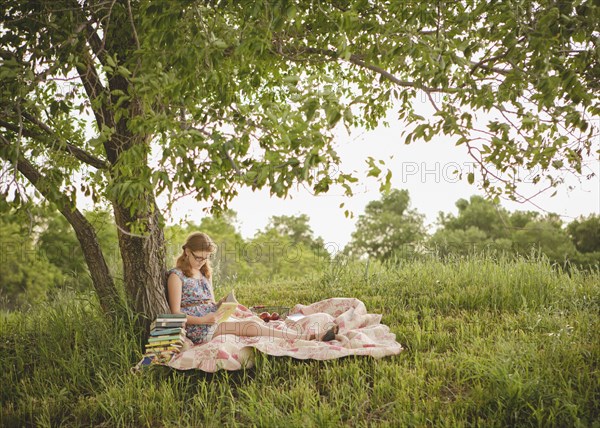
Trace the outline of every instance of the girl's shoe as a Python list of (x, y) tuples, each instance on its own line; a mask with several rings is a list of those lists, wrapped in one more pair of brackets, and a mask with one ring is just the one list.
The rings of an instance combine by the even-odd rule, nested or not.
[(320, 341), (328, 342), (329, 341), (335, 340), (335, 338), (339, 331), (339, 326), (335, 325), (327, 331), (321, 338)]

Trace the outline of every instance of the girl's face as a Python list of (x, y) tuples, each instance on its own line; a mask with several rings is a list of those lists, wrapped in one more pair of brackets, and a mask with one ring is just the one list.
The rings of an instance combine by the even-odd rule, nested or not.
[(193, 251), (189, 249), (186, 249), (186, 252), (190, 265), (194, 268), (198, 269), (203, 266), (210, 257), (211, 257), (212, 253), (208, 251)]

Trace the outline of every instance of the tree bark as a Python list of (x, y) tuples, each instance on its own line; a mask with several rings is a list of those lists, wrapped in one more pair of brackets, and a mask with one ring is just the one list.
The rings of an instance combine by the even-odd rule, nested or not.
[(101, 306), (104, 312), (113, 316), (113, 318), (119, 318), (122, 312), (122, 302), (99, 244), (95, 230), (79, 210), (72, 211), (67, 207), (62, 207), (60, 211), (74, 229), (79, 242), (90, 273), (95, 290), (99, 297)]
[(147, 328), (150, 322), (160, 313), (169, 312), (166, 296), (165, 274), (166, 268), (165, 244), (164, 235), (160, 222), (160, 215), (153, 196), (148, 203), (155, 209), (149, 211), (143, 220), (146, 226), (146, 234), (142, 236), (130, 233), (128, 224), (136, 219), (140, 222), (140, 213), (134, 218), (130, 216), (129, 210), (117, 203), (113, 203), (115, 220), (118, 228), (118, 236), (123, 266), (125, 288), (128, 296), (130, 306), (140, 317), (137, 322), (140, 327)]
[[(142, 177), (147, 177), (148, 169), (148, 155), (152, 136), (131, 130), (130, 124), (135, 118), (144, 114), (142, 102), (134, 96), (122, 103), (120, 109), (128, 110), (128, 114), (115, 119), (113, 108), (119, 101), (120, 95), (114, 95), (119, 91), (125, 94), (135, 93), (132, 80), (118, 74), (108, 76), (102, 105), (95, 109), (99, 129), (105, 126), (113, 129), (114, 133), (104, 144), (106, 157), (112, 167), (110, 172), (112, 183), (116, 186), (135, 180), (144, 187), (143, 194), (134, 195), (129, 202), (116, 198), (111, 199), (116, 224), (124, 274), (124, 284), (129, 306), (138, 317), (137, 324), (142, 330), (146, 329), (158, 313), (169, 312), (165, 291), (165, 244), (161, 214), (157, 206), (152, 187), (148, 182), (141, 183)], [(133, 16), (125, 11), (114, 8), (111, 14), (110, 24), (106, 29), (106, 42), (104, 48), (112, 54), (116, 54), (121, 64), (127, 64), (137, 46)], [(95, 94), (102, 89), (94, 64), (88, 60), (85, 76), (82, 80), (87, 85), (86, 90), (91, 101), (95, 100)], [(129, 151), (142, 148), (148, 149), (145, 155), (133, 155), (125, 168), (121, 169), (121, 160)], [(131, 224), (142, 227), (143, 232), (132, 232)], [(128, 64), (134, 74), (135, 67), (132, 62)]]

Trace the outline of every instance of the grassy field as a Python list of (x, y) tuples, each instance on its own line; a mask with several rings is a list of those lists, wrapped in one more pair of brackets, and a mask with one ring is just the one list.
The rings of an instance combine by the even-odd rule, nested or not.
[[(256, 355), (256, 367), (239, 372), (208, 374), (195, 371), (179, 372), (163, 367), (152, 367), (134, 376), (129, 370), (141, 357), (141, 348), (127, 325), (112, 325), (102, 317), (93, 297), (64, 293), (48, 305), (22, 313), (2, 314), (0, 326), (1, 426), (251, 426), (499, 426), (600, 426), (600, 273), (557, 272), (541, 261), (512, 261), (478, 258), (452, 261), (413, 261), (396, 266), (335, 264), (317, 276), (295, 280), (235, 284), (237, 298), (248, 305), (278, 302), (285, 304), (307, 303), (335, 296), (356, 297), (364, 301), (370, 313), (383, 313), (383, 323), (389, 325), (405, 349), (400, 355), (377, 360), (367, 357), (352, 357), (326, 362), (296, 360)], [(223, 286), (216, 294), (228, 292)]]

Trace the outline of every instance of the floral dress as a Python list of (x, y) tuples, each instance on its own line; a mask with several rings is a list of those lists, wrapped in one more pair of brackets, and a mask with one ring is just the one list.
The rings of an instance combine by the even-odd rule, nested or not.
[[(188, 277), (178, 268), (173, 268), (166, 273), (167, 280), (171, 273), (175, 273), (181, 280), (183, 284), (182, 287), (181, 312), (189, 315), (201, 317), (211, 312), (216, 312), (216, 303), (204, 303), (201, 301), (210, 300), (214, 300), (214, 296), (212, 292), (212, 288), (207, 278), (202, 275), (200, 279)], [(198, 324), (196, 325), (186, 325), (187, 337), (192, 340), (195, 344), (203, 342), (206, 338), (214, 332), (215, 324)]]

